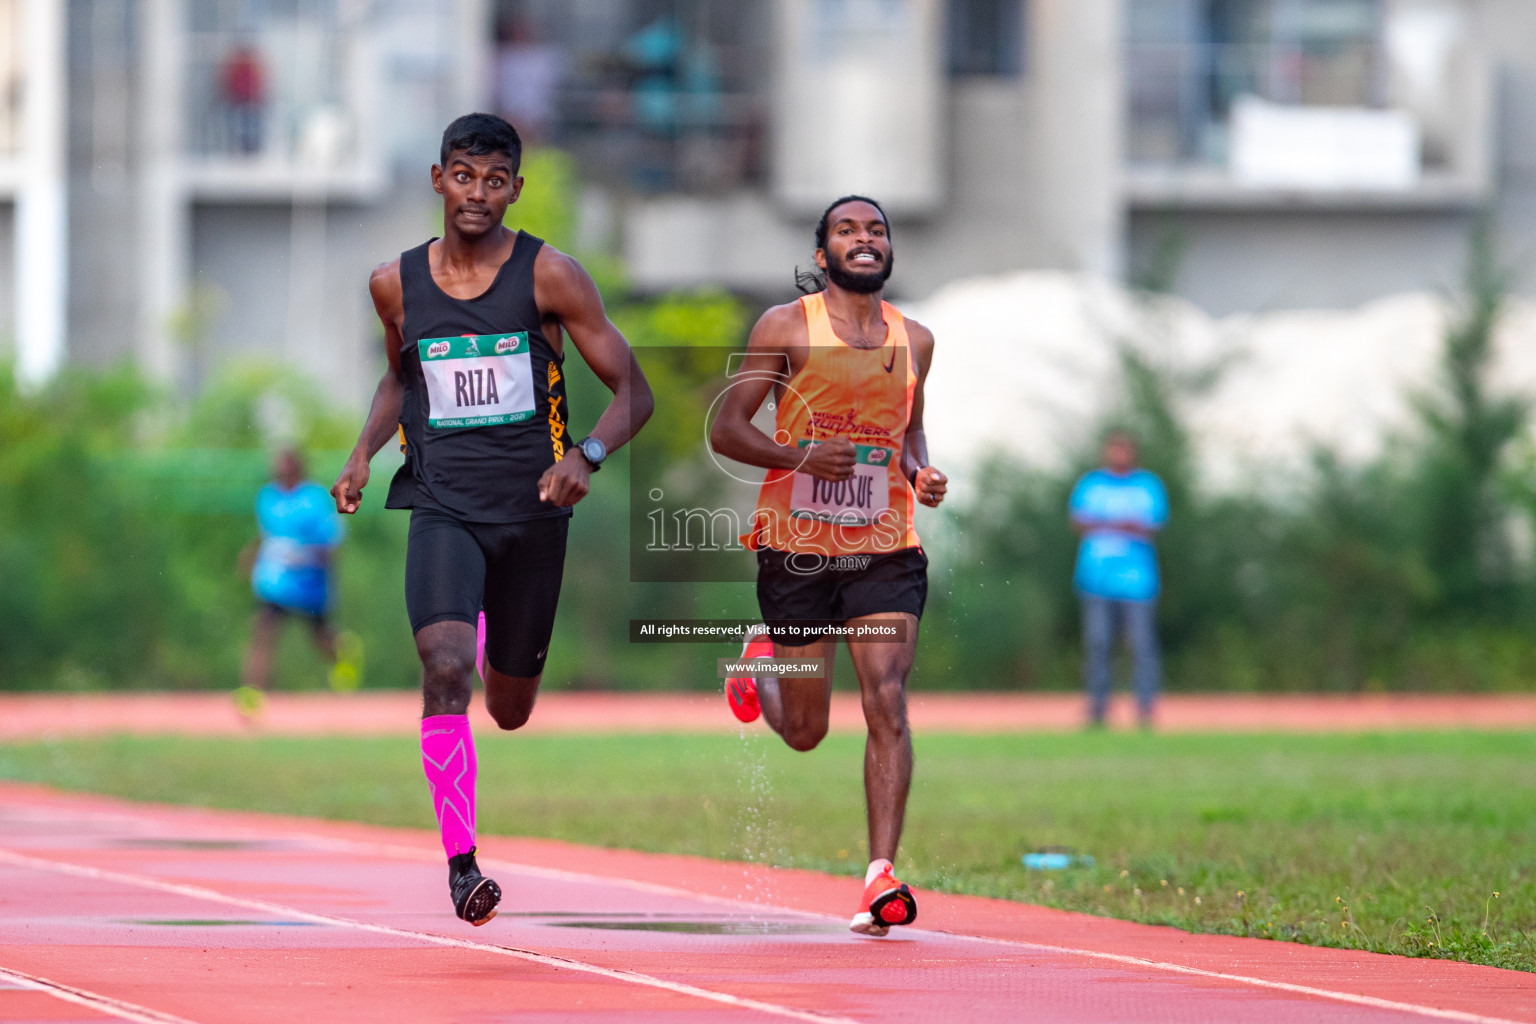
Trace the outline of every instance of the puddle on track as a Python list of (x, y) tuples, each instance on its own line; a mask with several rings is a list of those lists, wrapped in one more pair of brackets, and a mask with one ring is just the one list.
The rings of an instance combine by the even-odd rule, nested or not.
[(254, 840), (194, 839), (150, 837), (113, 839), (111, 846), (146, 849), (176, 849), (222, 851), (227, 850), (255, 850), (266, 851), (291, 848), (294, 844), (278, 841)]
[(275, 920), (191, 919), (126, 919), (115, 923), (162, 927), (226, 927), (230, 926), (249, 927), (319, 927), (319, 922)]
[(620, 915), (606, 915), (597, 919), (549, 921), (546, 926), (551, 927), (630, 931), (642, 931), (710, 935), (739, 935), (743, 936), (836, 934), (844, 931), (839, 925), (807, 921), (739, 918), (715, 919), (687, 919), (644, 917), (626, 914), (626, 919), (617, 919)]

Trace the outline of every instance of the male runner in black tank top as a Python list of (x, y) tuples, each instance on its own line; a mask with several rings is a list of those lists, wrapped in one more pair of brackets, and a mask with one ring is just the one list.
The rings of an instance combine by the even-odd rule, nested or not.
[[(472, 113), (453, 122), (444, 133), (440, 163), (432, 168), (433, 187), (444, 199), (444, 235), (374, 270), (369, 289), (385, 333), (388, 362), (357, 445), (331, 492), (341, 513), (355, 513), (369, 478), (369, 459), (400, 430), (405, 438), (406, 461), (391, 484), (385, 507), (412, 509), (406, 568), (407, 605), (423, 670), (422, 758), (449, 863), (450, 892), (458, 916), (478, 926), (493, 917), (501, 891), (475, 865), (475, 753), (467, 716), (476, 661), (476, 621), (483, 607), (486, 627), (484, 676), (486, 707), (501, 729), (516, 729), (528, 721), (542, 673), (558, 600), (569, 516), (607, 454), (630, 440), (653, 411), (652, 394), (624, 338), (606, 317), (601, 296), (580, 263), (531, 236), (502, 226), (504, 213), (519, 196), (521, 143), (514, 128), (498, 116)], [(588, 438), (573, 446), (566, 428), (563, 333), (614, 396)]]

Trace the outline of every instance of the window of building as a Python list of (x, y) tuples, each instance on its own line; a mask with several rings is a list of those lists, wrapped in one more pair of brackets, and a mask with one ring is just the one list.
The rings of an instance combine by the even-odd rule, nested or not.
[(1337, 106), (1380, 106), (1383, 100), (1380, 69), (1382, 45), (1379, 0), (1208, 0), (1206, 19), (1213, 60), (1211, 71), (1214, 103), (1221, 109), (1236, 94), (1248, 93), (1276, 103)]
[(948, 63), (950, 74), (957, 76), (981, 75), (1000, 76), (1017, 76), (1023, 71), (1025, 0), (948, 0)]
[(258, 160), (302, 160), (318, 168), (340, 164), (355, 133), (356, 116), (347, 87), (351, 71), (345, 39), (348, 26), (334, 0), (225, 0), (187, 5), (189, 147), (199, 155)]
[(1127, 81), (1130, 131), (1129, 152), (1133, 163), (1222, 162), (1226, 157), (1228, 123), (1234, 103), (1244, 96), (1282, 105), (1375, 108), (1387, 104), (1382, 0), (1130, 0), (1127, 27)]
[(770, 5), (729, 0), (499, 0), (495, 10), (497, 25), (494, 92), (496, 106), (532, 141), (553, 143), (577, 155), (584, 176), (616, 187), (639, 191), (724, 191), (758, 179), (762, 173), (767, 82), (771, 46)]

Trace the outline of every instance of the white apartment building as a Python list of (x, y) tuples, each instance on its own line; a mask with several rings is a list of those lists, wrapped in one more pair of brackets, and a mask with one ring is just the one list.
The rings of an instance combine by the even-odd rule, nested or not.
[(64, 359), (97, 365), (132, 356), (160, 377), (193, 388), (216, 360), (257, 353), (307, 367), (351, 403), (365, 398), (380, 361), (364, 284), (369, 268), (438, 229), (426, 176), (443, 124), (470, 108), (501, 109), (533, 140), (555, 143), (575, 154), (582, 178), (580, 245), (619, 253), (642, 292), (718, 284), (761, 301), (792, 295), (792, 267), (809, 262), (813, 220), (832, 196), (864, 191), (889, 205), (898, 249), (895, 294), (919, 298), (949, 280), (1021, 269), (1060, 269), (1129, 278), (1175, 264), (1174, 287), (1211, 311), (1351, 305), (1391, 292), (1454, 285), (1472, 217), (1490, 207), (1510, 254), (1536, 253), (1536, 2), (1507, 0), (0, 0), (0, 338), (27, 377), (44, 377)]
[(1527, 0), (764, 0), (498, 0), (504, 38), (537, 39), (503, 48), (514, 86), (518, 53), (553, 49), (560, 57), (550, 135), (580, 153), (593, 189), (594, 232), (622, 247), (635, 282), (650, 290), (714, 282), (766, 298), (785, 294), (791, 263), (807, 261), (811, 222), (828, 198), (865, 191), (890, 204), (898, 237), (897, 293), (920, 297), (948, 280), (1023, 268), (1056, 268), (1135, 278), (1177, 251), (1176, 287), (1213, 312), (1292, 306), (1355, 304), (1388, 292), (1454, 284), (1471, 217), (1491, 203), (1510, 253), (1536, 251), (1536, 5)]
[(65, 359), (95, 366), (132, 357), (153, 375), (184, 388), (196, 387), (214, 360), (250, 353), (282, 359), (333, 382), (346, 402), (355, 402), (377, 370), (377, 350), (365, 285), (369, 268), (435, 229), (427, 177), (444, 123), (459, 112), (482, 106), (489, 43), (489, 0), (0, 0), (0, 348), (11, 349), (24, 379), (43, 379)]

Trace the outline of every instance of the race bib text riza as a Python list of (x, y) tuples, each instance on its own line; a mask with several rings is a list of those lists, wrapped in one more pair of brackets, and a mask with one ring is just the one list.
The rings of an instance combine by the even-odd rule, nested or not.
[(490, 426), (519, 422), (535, 417), (535, 397), (527, 332), (509, 334), (462, 336), (419, 340), (418, 348), (429, 397), (429, 427), (444, 429)]
[[(810, 518), (851, 526), (869, 525), (881, 513), (889, 509), (890, 489), (889, 468), (893, 454), (891, 449), (856, 444), (856, 457), (853, 477), (844, 481), (826, 481), (803, 472), (795, 472), (792, 490), (790, 514), (797, 518)], [(800, 447), (806, 447), (812, 442), (801, 440)]]

